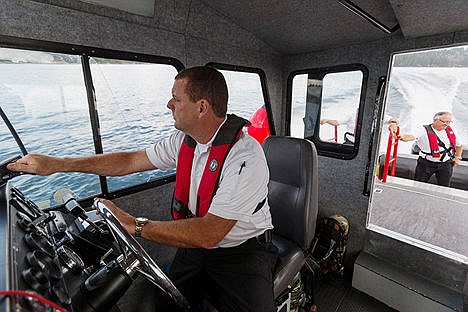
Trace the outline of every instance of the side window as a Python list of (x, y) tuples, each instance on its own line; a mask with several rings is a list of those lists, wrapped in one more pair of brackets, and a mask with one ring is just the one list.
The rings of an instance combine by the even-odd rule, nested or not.
[[(97, 108), (101, 130), (102, 143), (104, 152), (143, 149), (153, 143), (167, 137), (174, 131), (172, 115), (170, 110), (166, 106), (171, 96), (172, 85), (177, 72), (176, 68), (170, 65), (145, 63), (98, 58), (90, 58), (90, 64), (96, 95)], [(109, 191), (113, 191), (159, 178), (173, 172), (166, 172), (157, 170), (118, 177), (107, 177)]]
[[(62, 157), (67, 156), (83, 156), (94, 153), (94, 149), (85, 88), (80, 60), (80, 56), (53, 53), (0, 48), (0, 104), (21, 138), (28, 152), (41, 153)], [(69, 188), (80, 198), (88, 197), (101, 192), (98, 176), (75, 173), (62, 173), (52, 176), (36, 176), (26, 175), (15, 178), (14, 184), (21, 187), (29, 198), (46, 206), (55, 205), (53, 198), (54, 191), (60, 188)], [(6, 128), (2, 126), (0, 134), (1, 147), (0, 152), (3, 158), (20, 154), (20, 150)]]
[(345, 66), (305, 71), (291, 74), (289, 78), (291, 101), (290, 136), (311, 139), (316, 144), (319, 154), (338, 158), (351, 159), (356, 155), (359, 147), (360, 128), (359, 123), (361, 112), (358, 108), (364, 103), (364, 92), (368, 76), (367, 69), (362, 65), (357, 64)]
[[(302, 138), (306, 137), (305, 128), (306, 120), (306, 112), (307, 88), (307, 84), (308, 74), (298, 74), (293, 77), (292, 84), (291, 114), (290, 129), (290, 135), (293, 137)], [(308, 124), (307, 128), (315, 128)]]
[[(368, 229), (468, 265), (468, 233), (467, 229), (468, 211), (468, 152), (466, 148), (468, 144), (468, 45), (396, 53), (392, 57), (385, 99), (385, 109), (381, 120), (380, 145), (376, 155), (372, 190), (367, 222)], [(388, 122), (392, 119), (398, 119), (398, 141), (390, 131)]]
[(323, 79), (322, 96), (322, 105), (320, 121), (320, 129), (319, 136), (322, 141), (326, 142), (330, 142), (338, 144), (353, 144), (355, 140), (355, 136), (360, 98), (363, 73), (360, 71), (348, 71), (350, 72), (332, 73), (326, 74)]
[(247, 132), (261, 144), (265, 138), (271, 134), (272, 127), (270, 127), (271, 122), (268, 117), (269, 101), (266, 95), (266, 91), (262, 86), (262, 80), (264, 76), (263, 72), (255, 69), (243, 68), (243, 71), (226, 69), (230, 67), (229, 65), (219, 64), (207, 64), (219, 69), (224, 76), (228, 87), (229, 96), (228, 107), (228, 113), (233, 113), (250, 121), (251, 125), (247, 127)]

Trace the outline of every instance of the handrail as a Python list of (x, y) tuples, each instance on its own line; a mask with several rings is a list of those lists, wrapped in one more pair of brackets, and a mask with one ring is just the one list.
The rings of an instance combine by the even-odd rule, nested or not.
[[(391, 162), (391, 170), (390, 174), (391, 176), (395, 176), (396, 170), (396, 164), (398, 147), (400, 128), (398, 127), (396, 132), (394, 135), (390, 130), (388, 141), (386, 156), (381, 181), (385, 183), (387, 178), (389, 166)], [(390, 160), (390, 156), (392, 149), (393, 146), (393, 156)]]
[(334, 127), (334, 137), (332, 137), (328, 139), (323, 140), (323, 141), (328, 142), (333, 142), (337, 144), (338, 144), (338, 125), (333, 125), (329, 124), (329, 125)]
[(337, 0), (337, 1), (349, 10), (364, 19), (371, 23), (371, 24), (387, 34), (389, 34), (393, 33), (399, 29), (400, 29), (400, 25), (397, 23), (394, 27), (390, 28), (379, 21), (373, 16), (368, 13), (351, 1), (349, 0)]

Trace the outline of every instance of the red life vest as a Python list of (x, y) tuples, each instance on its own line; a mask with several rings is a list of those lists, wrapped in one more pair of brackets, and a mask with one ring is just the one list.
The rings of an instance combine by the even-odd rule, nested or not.
[[(448, 126), (445, 130), (447, 134), (448, 138), (450, 142), (450, 146), (448, 149), (443, 145), (444, 144), (440, 145), (439, 144), (439, 140), (433, 129), (430, 125), (424, 125), (424, 129), (425, 128), (427, 133), (430, 146), (430, 155), (437, 158), (441, 157), (440, 151), (439, 150), (439, 146), (444, 148), (445, 149), (444, 154), (449, 152), (449, 156), (452, 157), (454, 156), (456, 145), (456, 137), (452, 129)], [(450, 152), (450, 148), (452, 148), (454, 152), (450, 153)]]
[[(200, 183), (197, 194), (196, 217), (203, 217), (207, 212), (219, 185), (219, 177), (225, 161), (230, 150), (240, 137), (242, 133), (242, 128), (250, 123), (246, 120), (233, 114), (229, 114), (226, 121), (221, 127), (213, 142)], [(188, 207), (191, 174), (195, 148), (197, 143), (194, 139), (186, 135), (179, 152), (176, 173), (175, 189), (171, 207), (173, 219), (182, 219), (193, 216)]]

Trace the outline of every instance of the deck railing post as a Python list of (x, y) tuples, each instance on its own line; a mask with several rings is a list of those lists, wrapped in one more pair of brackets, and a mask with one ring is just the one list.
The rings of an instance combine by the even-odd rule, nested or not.
[[(398, 126), (396, 133), (394, 134), (390, 131), (389, 130), (389, 135), (386, 154), (383, 172), (381, 181), (386, 183), (390, 161), (392, 164), (390, 176), (395, 176), (396, 170), (396, 163), (398, 147), (399, 135), (400, 129)], [(391, 160), (390, 157), (392, 150), (392, 146), (393, 148), (393, 156)]]

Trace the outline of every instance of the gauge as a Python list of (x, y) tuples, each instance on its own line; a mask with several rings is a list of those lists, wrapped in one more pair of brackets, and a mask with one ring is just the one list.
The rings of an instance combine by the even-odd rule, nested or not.
[(31, 267), (26, 269), (21, 272), (21, 275), (24, 281), (33, 289), (41, 293), (49, 289), (51, 284), (48, 275), (43, 271), (37, 268)]
[(31, 266), (44, 271), (54, 280), (58, 280), (62, 278), (62, 273), (61, 268), (58, 262), (44, 252), (40, 250), (35, 250), (26, 254), (26, 260), (29, 264)]
[(33, 232), (32, 232), (25, 234), (24, 239), (24, 242), (25, 240), (27, 246), (32, 250), (41, 250), (51, 257), (53, 257), (52, 258), (56, 256), (56, 252), (54, 246), (49, 240), (46, 236), (42, 235), (39, 233)]
[(85, 265), (83, 261), (79, 255), (69, 247), (64, 245), (65, 246), (62, 246), (57, 249), (57, 253), (62, 264), (64, 265), (73, 272), (76, 273), (81, 273), (85, 267)]

